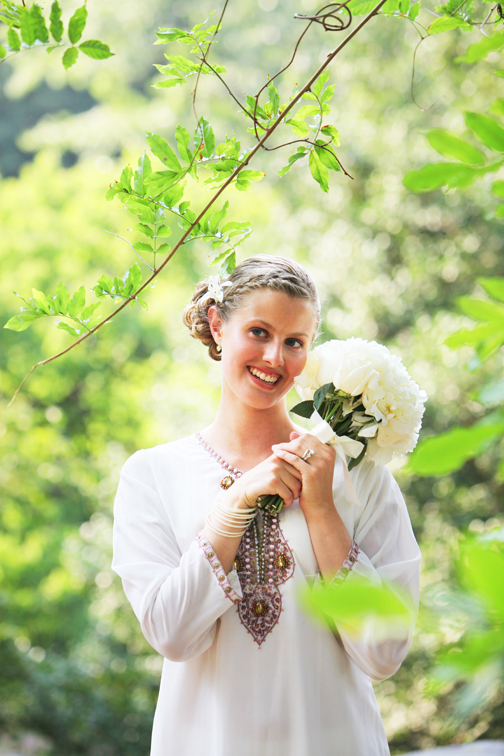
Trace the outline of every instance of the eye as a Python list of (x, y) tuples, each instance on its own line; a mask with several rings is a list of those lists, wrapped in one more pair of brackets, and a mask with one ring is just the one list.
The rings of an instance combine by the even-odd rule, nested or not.
[(300, 339), (294, 338), (290, 338), (286, 340), (286, 344), (291, 347), (293, 347), (297, 349), (303, 348), (304, 344), (303, 343)]
[(258, 327), (255, 327), (251, 328), (251, 333), (255, 336), (260, 337), (266, 333), (265, 329)]

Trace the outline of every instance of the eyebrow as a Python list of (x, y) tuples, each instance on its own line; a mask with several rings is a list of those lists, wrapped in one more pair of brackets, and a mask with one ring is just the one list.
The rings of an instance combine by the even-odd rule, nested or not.
[[(272, 325), (265, 321), (259, 318), (253, 318), (252, 321), (260, 323), (265, 326), (269, 329), (274, 330)], [(303, 336), (308, 338), (309, 336), (310, 335), (304, 332), (299, 332), (291, 334), (292, 337), (297, 336)]]

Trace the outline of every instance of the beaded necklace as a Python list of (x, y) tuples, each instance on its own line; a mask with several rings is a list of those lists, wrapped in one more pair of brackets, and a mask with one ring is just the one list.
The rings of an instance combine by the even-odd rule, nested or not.
[[(294, 570), (294, 557), (280, 527), (278, 514), (272, 515), (260, 510), (243, 536), (234, 561), (234, 568), (238, 575), (244, 598), (236, 605), (241, 622), (260, 647), (268, 634), (278, 622), (282, 609), (282, 598), (278, 586), (292, 577)], [(228, 474), (220, 483), (222, 488), (227, 489), (244, 473), (226, 462), (203, 438), (199, 432), (195, 434), (199, 443)]]

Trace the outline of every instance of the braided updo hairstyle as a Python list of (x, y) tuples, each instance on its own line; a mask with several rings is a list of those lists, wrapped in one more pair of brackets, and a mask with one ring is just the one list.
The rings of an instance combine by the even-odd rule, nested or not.
[(220, 302), (206, 296), (209, 290), (209, 281), (199, 282), (190, 302), (183, 312), (183, 321), (193, 337), (203, 342), (208, 348), (210, 357), (216, 361), (221, 361), (221, 356), (217, 349), (217, 345), (213, 338), (209, 324), (208, 311), (211, 306), (216, 306), (222, 321), (227, 322), (248, 294), (263, 287), (284, 293), (292, 297), (308, 300), (313, 309), (317, 328), (320, 322), (320, 303), (315, 283), (310, 275), (304, 267), (290, 259), (279, 256), (259, 255), (246, 259), (235, 268), (226, 280), (232, 285), (224, 287), (224, 301)]

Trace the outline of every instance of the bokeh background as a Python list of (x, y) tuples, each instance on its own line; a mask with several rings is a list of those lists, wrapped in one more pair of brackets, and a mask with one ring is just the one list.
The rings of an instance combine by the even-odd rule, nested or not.
[[(219, 402), (219, 368), (184, 331), (179, 315), (195, 283), (209, 273), (208, 250), (197, 242), (181, 249), (148, 294), (149, 309), (130, 308), (72, 353), (36, 371), (10, 408), (7, 403), (31, 365), (68, 345), (72, 339), (46, 319), (22, 333), (0, 330), (0, 750), (32, 755), (139, 756), (147, 754), (162, 660), (143, 639), (116, 576), (110, 571), (112, 506), (120, 468), (131, 452), (195, 432), (211, 420)], [(498, 354), (475, 373), (470, 348), (451, 350), (442, 343), (448, 334), (470, 321), (456, 310), (455, 297), (478, 292), (477, 276), (504, 275), (502, 221), (491, 218), (494, 203), (484, 179), (463, 192), (453, 190), (414, 195), (402, 186), (403, 175), (435, 158), (423, 134), (434, 126), (464, 133), (463, 109), (484, 110), (503, 86), (492, 74), (499, 52), (470, 68), (454, 61), (476, 37), (455, 32), (431, 37), (418, 49), (414, 103), (410, 90), (416, 32), (406, 19), (380, 17), (369, 24), (335, 61), (329, 72), (336, 87), (332, 120), (343, 137), (339, 157), (354, 179), (331, 173), (330, 194), (323, 194), (300, 162), (281, 181), (276, 174), (290, 153), (260, 154), (252, 167), (264, 169), (267, 178), (245, 193), (229, 190), (230, 219), (252, 221), (255, 233), (240, 248), (240, 258), (265, 251), (291, 256), (306, 265), (316, 279), (323, 301), (323, 338), (358, 336), (383, 342), (401, 356), (411, 374), (430, 396), (423, 431), (427, 435), (476, 420), (487, 408), (474, 397), (481, 382), (502, 370)], [(105, 61), (80, 60), (66, 73), (54, 53), (26, 50), (0, 66), (0, 323), (19, 312), (12, 290), (29, 297), (32, 287), (53, 292), (60, 279), (73, 291), (83, 282), (89, 290), (101, 273), (120, 276), (133, 261), (129, 247), (104, 229), (124, 235), (132, 216), (103, 195), (128, 161), (134, 165), (145, 147), (144, 131), (154, 131), (171, 140), (177, 121), (193, 129), (188, 88), (152, 89), (165, 48), (152, 45), (156, 27), (193, 26), (217, 7), (209, 0), (198, 3), (127, 0), (89, 1), (87, 35), (107, 42), (116, 56)], [(437, 651), (463, 634), (464, 625), (440, 614), (435, 621), (421, 621), (408, 658), (394, 677), (375, 686), (393, 753), (502, 735), (504, 720), (502, 689), (498, 685), (467, 714), (454, 705), (457, 683), (433, 677)], [(439, 478), (414, 476), (399, 462), (392, 466), (403, 490), (424, 557), (423, 590), (455, 587), (454, 563), (461, 532), (482, 533), (503, 526), (500, 450), (496, 444), (455, 473)], [(302, 26), (292, 15), (317, 10), (314, 0), (243, 0), (231, 3), (213, 60), (225, 63), (235, 91), (252, 93), (285, 63)], [(215, 80), (201, 82), (198, 111), (212, 122), (218, 138), (235, 131), (247, 144), (246, 123)], [(296, 82), (304, 83), (336, 41), (317, 26), (308, 37), (279, 87), (286, 100)], [(189, 192), (203, 203), (205, 191), (196, 185)], [(63, 2), (66, 19), (77, 5)]]

